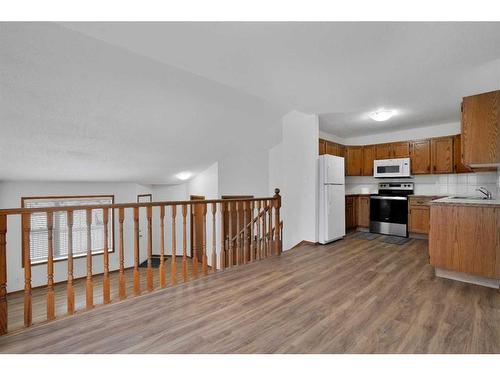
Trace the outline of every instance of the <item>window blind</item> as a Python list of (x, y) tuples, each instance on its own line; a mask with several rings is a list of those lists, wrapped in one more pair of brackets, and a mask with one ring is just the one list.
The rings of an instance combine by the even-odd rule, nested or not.
[[(47, 261), (48, 253), (48, 240), (47, 217), (46, 213), (37, 213), (31, 214), (30, 245), (30, 254), (32, 263), (38, 263)], [(28, 198), (24, 199), (24, 207), (31, 208), (101, 205), (113, 204), (113, 196), (103, 196), (101, 197), (79, 197), (57, 198)], [(67, 215), (65, 211), (53, 213), (53, 244), (54, 260), (67, 258), (68, 252), (68, 238)], [(73, 226), (72, 230), (73, 236), (72, 242), (73, 248), (73, 256), (86, 254), (87, 250), (87, 234), (86, 211), (83, 209), (73, 211)], [(92, 253), (102, 253), (104, 250), (104, 234), (103, 209), (93, 209), (92, 214), (91, 237), (91, 249)], [(112, 231), (113, 215), (113, 210), (110, 210), (108, 226), (109, 239), (108, 244), (108, 249), (113, 249), (113, 235)]]

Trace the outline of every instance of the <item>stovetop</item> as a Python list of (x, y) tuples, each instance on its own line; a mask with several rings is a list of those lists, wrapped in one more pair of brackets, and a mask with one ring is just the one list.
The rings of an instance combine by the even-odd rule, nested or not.
[(390, 182), (388, 183), (379, 183), (378, 193), (370, 195), (372, 196), (401, 196), (405, 197), (409, 195), (413, 195), (414, 191), (414, 182)]

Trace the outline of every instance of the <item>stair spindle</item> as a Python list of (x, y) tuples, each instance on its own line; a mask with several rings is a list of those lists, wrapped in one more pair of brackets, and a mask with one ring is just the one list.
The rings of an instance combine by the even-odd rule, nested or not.
[(249, 245), (248, 238), (248, 219), (247, 215), (248, 211), (248, 202), (244, 201), (246, 202), (243, 202), (243, 226), (244, 224), (243, 231), (243, 263), (246, 264), (248, 260), (249, 255), (249, 251), (248, 246)]
[(24, 274), (25, 278), (24, 289), (24, 326), (27, 327), (31, 326), (32, 322), (32, 308), (31, 273), (30, 246), (30, 230), (31, 214), (22, 214), (23, 232), (24, 254)]
[(165, 232), (164, 234), (165, 229), (164, 225), (165, 211), (165, 206), (160, 206), (160, 262), (159, 271), (160, 287), (162, 288), (166, 287), (166, 280), (164, 260), (165, 244)]
[(124, 219), (125, 217), (124, 208), (119, 208), (119, 296), (120, 300), (126, 299), (126, 282), (124, 268)]
[(267, 257), (268, 256), (267, 247), (267, 240), (266, 242), (267, 236), (266, 234), (267, 230), (267, 207), (266, 202), (268, 202), (264, 200), (263, 203), (262, 225), (262, 249), (263, 257)]
[(216, 243), (216, 211), (217, 205), (216, 203), (212, 203), (212, 251), (211, 256), (212, 272), (216, 272), (217, 270), (217, 264)]
[(203, 217), (202, 238), (202, 270), (204, 275), (208, 274), (207, 254), (206, 247), (206, 222), (207, 206), (205, 202), (202, 207), (203, 213)]
[(261, 204), (260, 200), (256, 202), (257, 213), (256, 222), (256, 229), (257, 233), (256, 244), (256, 259), (259, 260), (261, 259), (261, 215), (260, 217)]
[(280, 191), (277, 187), (275, 190), (275, 198), (274, 202), (275, 212), (275, 239), (276, 255), (280, 255), (282, 251), (281, 225), (280, 214), (281, 201), (281, 197), (279, 194)]
[(228, 226), (229, 238), (228, 247), (229, 255), (228, 257), (229, 267), (233, 267), (234, 263), (233, 241), (232, 220), (233, 222), (232, 215), (233, 211), (231, 208), (231, 202), (228, 202), (227, 206), (228, 218)]
[(273, 255), (273, 241), (272, 231), (273, 225), (272, 220), (273, 216), (272, 213), (273, 201), (269, 200), (268, 203), (268, 256)]
[(171, 271), (171, 285), (175, 285), (177, 283), (176, 266), (176, 205), (172, 205), (172, 250)]
[(182, 259), (183, 281), (187, 283), (189, 276), (188, 277), (187, 257), (187, 205), (183, 203), (182, 208), (183, 232), (183, 255)]
[(67, 213), (67, 246), (68, 250), (67, 267), (67, 311), (70, 315), (74, 314), (75, 308), (74, 300), (74, 296), (75, 296), (73, 283), (74, 279), (73, 272), (73, 241), (72, 239), (73, 235), (72, 231), (73, 225), (73, 211), (69, 210)]
[(7, 297), (7, 282), (6, 245), (7, 223), (7, 215), (0, 215), (0, 335), (6, 334), (8, 329), (8, 320)]
[(249, 215), (250, 219), (250, 242), (249, 246), (250, 256), (250, 262), (252, 262), (255, 260), (254, 241), (254, 203), (252, 200), (250, 203), (249, 201), (250, 213)]
[(103, 209), (104, 238), (103, 267), (104, 268), (103, 277), (103, 303), (106, 304), (110, 303), (111, 300), (110, 295), (110, 289), (109, 266), (109, 209), (105, 208), (107, 209)]
[[(92, 238), (91, 234), (92, 216), (92, 209), (86, 209), (86, 238), (87, 242), (86, 265), (86, 309), (90, 309), (93, 308), (93, 293), (92, 256)], [(46, 214), (49, 215), (49, 213)]]
[(241, 250), (240, 235), (241, 227), (240, 229), (241, 222), (240, 217), (239, 202), (235, 202), (236, 208), (236, 264), (240, 266), (241, 261), (241, 257), (240, 250)]
[(47, 320), (51, 320), (55, 319), (55, 302), (54, 281), (54, 277), (53, 275), (54, 271), (53, 260), (53, 213), (48, 211), (46, 215), (47, 225), (47, 234), (48, 238), (47, 249), (47, 297)]
[(134, 295), (137, 296), (141, 294), (140, 282), (139, 265), (139, 226), (139, 207), (134, 207), (134, 273), (133, 271), (134, 277)]
[(221, 203), (220, 206), (221, 217), (220, 224), (221, 222), (220, 229), (220, 239), (221, 249), (219, 257), (220, 261), (219, 260), (221, 270), (225, 269), (226, 265), (226, 253), (227, 255), (225, 236), (225, 229), (224, 220), (225, 216), (226, 208), (224, 203)]
[(152, 292), (153, 288), (153, 280), (152, 257), (152, 206), (146, 207), (147, 217), (147, 290)]
[(191, 207), (192, 231), (192, 242), (191, 247), (192, 255), (191, 253), (192, 259), (192, 269), (193, 279), (197, 278), (198, 274), (198, 256), (197, 254), (198, 250), (196, 247), (197, 242), (197, 238), (196, 213), (197, 205), (192, 203)]

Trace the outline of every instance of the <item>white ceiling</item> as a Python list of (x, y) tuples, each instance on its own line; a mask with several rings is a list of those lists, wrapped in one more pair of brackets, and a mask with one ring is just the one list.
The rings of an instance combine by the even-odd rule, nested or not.
[[(461, 96), (500, 88), (500, 23), (99, 23), (0, 23), (0, 180), (132, 181), (146, 183), (176, 183), (174, 175), (182, 170), (198, 171), (235, 153), (267, 148), (278, 142), (281, 116), (291, 109), (320, 114), (321, 129), (342, 137), (347, 137), (460, 120), (458, 108)], [(367, 113), (382, 106), (397, 109), (400, 114), (388, 122), (376, 123), (367, 118)]]
[[(239, 89), (291, 109), (320, 114), (321, 129), (339, 136), (345, 137), (417, 127), (432, 124), (459, 121), (459, 105), (461, 97), (479, 92), (500, 89), (500, 23), (259, 23), (73, 23), (66, 26), (105, 41)], [(396, 108), (400, 114), (386, 123), (376, 123), (368, 117), (368, 113), (381, 107)]]
[(179, 183), (174, 174), (183, 171), (199, 172), (215, 162), (240, 152), (259, 151), (264, 152), (279, 141), (282, 110), (263, 100), (209, 80), (94, 39), (55, 24), (39, 23), (0, 23), (0, 180), (109, 181), (121, 181), (147, 183)]

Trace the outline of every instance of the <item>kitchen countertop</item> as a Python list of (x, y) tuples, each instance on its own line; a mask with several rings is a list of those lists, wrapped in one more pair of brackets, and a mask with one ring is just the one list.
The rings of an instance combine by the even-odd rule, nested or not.
[(408, 196), (410, 197), (421, 198), (443, 198), (446, 196), (435, 194), (412, 194)]
[(500, 207), (500, 199), (493, 199), (489, 200), (485, 199), (453, 199), (450, 197), (446, 197), (428, 202), (432, 205), (436, 204), (436, 205), (440, 204), (445, 205), (462, 205), (479, 206), (483, 206)]

